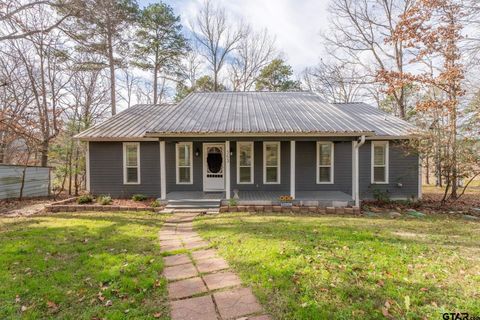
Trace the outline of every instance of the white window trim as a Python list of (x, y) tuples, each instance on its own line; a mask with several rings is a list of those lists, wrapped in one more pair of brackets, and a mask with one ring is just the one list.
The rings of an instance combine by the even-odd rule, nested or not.
[[(254, 182), (254, 142), (250, 141), (251, 142), (243, 141), (237, 141), (237, 155), (236, 159), (237, 163), (237, 184), (253, 184)], [(243, 145), (249, 145), (251, 149), (251, 155), (250, 176), (250, 181), (246, 182), (241, 182), (240, 179), (240, 167), (241, 169), (240, 162), (240, 146)], [(248, 167), (246, 166), (241, 166), (244, 167)]]
[[(180, 142), (182, 143), (177, 143), (175, 148), (176, 150), (175, 164), (176, 168), (176, 184), (183, 184), (188, 185), (193, 184), (193, 143), (191, 142)], [(190, 146), (190, 167), (189, 165), (190, 171), (190, 181), (188, 182), (180, 182), (179, 179), (179, 168), (180, 170), (179, 161), (179, 147), (186, 145)], [(183, 166), (186, 167), (188, 166)]]
[[(123, 184), (128, 185), (137, 185), (141, 184), (141, 178), (140, 157), (140, 143), (138, 142), (124, 142), (123, 145)], [(137, 168), (137, 182), (127, 182), (127, 152), (126, 153), (127, 146), (135, 146), (137, 149), (137, 166), (128, 166), (132, 168)]]
[[(317, 141), (316, 152), (316, 183), (319, 184), (334, 184), (334, 143), (330, 141)], [(331, 147), (331, 164), (329, 165), (320, 165), (320, 159), (319, 152), (320, 146), (323, 144), (332, 146)], [(330, 181), (320, 181), (320, 176), (319, 178), (320, 171), (320, 167), (329, 167), (330, 169)]]
[[(263, 183), (266, 184), (281, 184), (281, 179), (280, 181), (281, 175), (281, 145), (279, 141), (267, 141), (269, 142), (264, 141), (263, 144)], [(277, 181), (275, 182), (267, 182), (266, 179), (266, 173), (267, 169), (266, 162), (266, 146), (269, 144), (274, 144), (278, 146), (277, 151), (278, 149), (278, 160), (277, 169), (278, 167), (277, 174)]]
[[(387, 141), (372, 141), (371, 146), (371, 184), (389, 184), (389, 142)], [(374, 147), (377, 146), (384, 146), (385, 148), (385, 181), (374, 181), (374, 167), (375, 169), (374, 160)]]

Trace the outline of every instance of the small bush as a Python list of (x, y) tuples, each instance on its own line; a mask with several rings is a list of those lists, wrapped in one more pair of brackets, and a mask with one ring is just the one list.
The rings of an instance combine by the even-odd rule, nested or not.
[(372, 192), (374, 199), (382, 203), (386, 203), (390, 202), (390, 195), (388, 191), (383, 191), (377, 188), (374, 188)]
[(150, 207), (151, 207), (155, 208), (160, 207), (160, 202), (157, 200), (155, 200), (150, 203)]
[(77, 200), (77, 203), (80, 204), (85, 204), (92, 203), (93, 201), (93, 197), (90, 195), (84, 195), (80, 196)]
[(230, 198), (229, 201), (229, 206), (235, 206), (239, 203), (238, 202), (236, 199), (232, 198)]
[(97, 198), (97, 202), (102, 205), (108, 205), (112, 204), (113, 201), (111, 197), (109, 196), (101, 196)]
[(136, 194), (132, 196), (132, 200), (135, 201), (144, 201), (148, 198), (145, 195), (141, 194)]

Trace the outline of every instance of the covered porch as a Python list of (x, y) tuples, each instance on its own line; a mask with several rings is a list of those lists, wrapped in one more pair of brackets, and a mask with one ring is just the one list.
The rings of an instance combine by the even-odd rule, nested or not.
[[(293, 200), (293, 204), (301, 206), (338, 207), (342, 207), (354, 205), (354, 201), (351, 195), (340, 191), (305, 191), (297, 190), (295, 199)], [(249, 191), (232, 190), (232, 198), (239, 205), (275, 205), (280, 204), (279, 196), (289, 195), (289, 190), (281, 191), (259, 191), (255, 190)], [(218, 201), (223, 205), (228, 205), (231, 200), (228, 200), (225, 192), (181, 191), (167, 192), (166, 199), (166, 203), (170, 200), (177, 201), (186, 201), (205, 200)]]

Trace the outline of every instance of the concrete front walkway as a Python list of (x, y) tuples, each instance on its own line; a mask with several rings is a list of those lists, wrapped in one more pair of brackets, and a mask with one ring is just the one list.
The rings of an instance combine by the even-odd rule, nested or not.
[(159, 234), (162, 253), (179, 250), (187, 250), (187, 253), (166, 256), (164, 260), (165, 264), (164, 275), (168, 281), (168, 287), (171, 315), (172, 320), (211, 320), (216, 319), (223, 320), (234, 319), (267, 320), (271, 319), (263, 310), (250, 288), (244, 286), (238, 276), (230, 270), (226, 261), (217, 255), (216, 250), (208, 248), (210, 244), (203, 240), (193, 229), (193, 220), (197, 214), (177, 213), (172, 217), (168, 218)]

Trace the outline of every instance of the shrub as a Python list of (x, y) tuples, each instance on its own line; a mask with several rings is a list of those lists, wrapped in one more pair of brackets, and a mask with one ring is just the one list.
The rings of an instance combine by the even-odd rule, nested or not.
[(147, 199), (147, 197), (145, 195), (141, 194), (136, 194), (132, 196), (132, 200), (135, 201), (143, 201)]
[(227, 201), (229, 202), (229, 206), (235, 206), (239, 203), (238, 202), (236, 199), (232, 198), (231, 198)]
[(79, 204), (83, 204), (92, 203), (93, 201), (93, 197), (90, 195), (84, 195), (80, 196), (77, 200), (78, 205)]
[(388, 190), (387, 191), (383, 191), (377, 188), (374, 188), (372, 191), (373, 196), (375, 200), (380, 201), (378, 202), (386, 203), (390, 202), (390, 196)]
[(108, 205), (112, 204), (113, 201), (111, 197), (110, 196), (106, 196), (104, 195), (102, 196), (101, 196), (97, 198), (97, 202), (102, 205)]
[(160, 202), (157, 200), (155, 200), (151, 202), (150, 205), (151, 207), (155, 208), (160, 207)]

